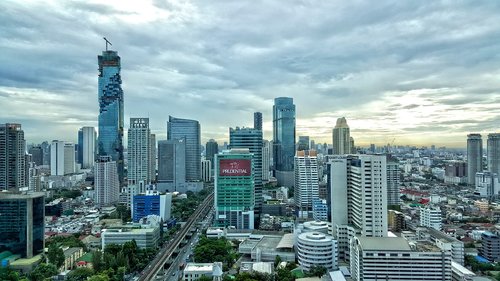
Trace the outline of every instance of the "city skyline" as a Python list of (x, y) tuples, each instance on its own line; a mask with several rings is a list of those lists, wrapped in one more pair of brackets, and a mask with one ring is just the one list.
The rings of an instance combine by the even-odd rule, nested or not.
[(496, 50), (500, 45), (496, 23), (500, 16), (498, 3), (402, 3), (380, 2), (375, 10), (369, 2), (345, 3), (332, 1), (327, 3), (299, 3), (283, 6), (278, 2), (266, 2), (256, 6), (254, 2), (220, 3), (191, 2), (162, 4), (125, 2), (107, 6), (98, 2), (70, 2), (56, 1), (45, 3), (8, 1), (0, 3), (0, 7), (8, 13), (1, 13), (0, 46), (4, 55), (0, 57), (0, 102), (3, 108), (0, 117), (6, 123), (22, 123), (27, 143), (39, 143), (44, 140), (61, 139), (76, 143), (78, 129), (85, 126), (97, 127), (98, 110), (95, 56), (105, 49), (103, 35), (110, 40), (122, 59), (125, 128), (130, 117), (148, 116), (158, 140), (165, 140), (168, 115), (197, 120), (201, 123), (202, 143), (212, 138), (221, 143), (229, 140), (228, 127), (253, 126), (252, 112), (262, 112), (264, 139), (272, 140), (272, 105), (275, 97), (292, 97), (296, 106), (297, 136), (307, 135), (318, 143), (329, 142), (337, 118), (346, 117), (356, 144), (437, 145), (465, 148), (468, 133), (494, 134), (500, 119), (497, 106), (500, 101)]

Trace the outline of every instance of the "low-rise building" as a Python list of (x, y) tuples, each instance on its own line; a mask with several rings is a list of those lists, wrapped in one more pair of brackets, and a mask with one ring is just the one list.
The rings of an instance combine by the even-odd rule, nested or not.
[(491, 262), (495, 262), (500, 260), (500, 236), (497, 234), (490, 232), (485, 232), (481, 234), (482, 245), (480, 249), (479, 247), (479, 255)]
[(102, 242), (102, 250), (104, 250), (107, 245), (114, 244), (121, 245), (127, 242), (134, 240), (136, 241), (138, 247), (143, 249), (150, 248), (157, 248), (160, 238), (160, 231), (159, 227), (149, 228), (142, 228), (123, 226), (124, 227), (104, 229), (101, 234)]
[(462, 265), (464, 264), (464, 258), (465, 252), (464, 247), (464, 243), (461, 241), (444, 233), (431, 228), (417, 228), (417, 236), (419, 240), (425, 239), (430, 241), (436, 245), (436, 246), (442, 250), (449, 251), (451, 252), (453, 261), (454, 261)]
[(452, 262), (452, 281), (473, 281), (475, 274), (471, 271), (463, 266), (453, 261)]
[(61, 267), (63, 271), (70, 270), (74, 268), (75, 268), (77, 260), (81, 257), (83, 256), (84, 252), (83, 253), (83, 248), (79, 247), (71, 247), (73, 248), (68, 248), (64, 250), (64, 254), (65, 260), (63, 266)]
[(324, 267), (329, 271), (337, 269), (338, 265), (337, 264), (338, 256), (337, 241), (330, 236), (326, 234), (318, 232), (307, 232), (299, 235), (297, 241), (297, 251), (298, 263), (304, 270), (309, 271), (312, 266), (320, 266)]
[(246, 255), (250, 255), (252, 261), (274, 262), (276, 257), (279, 256), (284, 261), (295, 261), (294, 243), (293, 234), (286, 234), (282, 236), (276, 235), (258, 235), (252, 234), (252, 235), (239, 244), (239, 253)]
[(452, 260), (450, 252), (441, 250), (431, 243), (422, 242), (409, 244), (406, 239), (402, 238), (376, 237), (354, 237), (351, 241), (351, 248), (350, 261), (352, 278), (357, 281), (366, 281), (389, 280), (394, 281), (417, 280), (428, 281), (432, 280), (439, 281), (452, 281), (451, 264)]
[(183, 281), (194, 281), (198, 279), (203, 276), (212, 277), (216, 276), (217, 277), (221, 277), (223, 272), (222, 269), (222, 262), (216, 262), (212, 263), (188, 263), (185, 268), (183, 272)]

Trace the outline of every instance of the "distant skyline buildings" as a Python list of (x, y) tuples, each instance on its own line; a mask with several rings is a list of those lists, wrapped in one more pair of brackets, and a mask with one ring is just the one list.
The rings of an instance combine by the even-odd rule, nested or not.
[(467, 137), (467, 167), (468, 185), (475, 185), (475, 173), (483, 171), (483, 142), (481, 134), (468, 134)]
[(354, 143), (350, 136), (350, 129), (348, 125), (345, 117), (340, 117), (342, 118), (338, 118), (335, 126), (333, 130), (332, 144), (333, 146), (333, 154), (338, 155), (351, 154), (351, 141)]
[(125, 174), (124, 173), (124, 148), (123, 144), (124, 124), (124, 100), (123, 91), (121, 87), (122, 82), (120, 73), (121, 67), (121, 62), (117, 52), (105, 50), (98, 57), (99, 74), (98, 77), (98, 100), (99, 104), (98, 127), (98, 156), (111, 156), (112, 160), (116, 162), (118, 172), (119, 182), (124, 183)]
[(487, 145), (487, 153), (488, 171), (495, 173), (500, 176), (500, 133), (490, 133), (492, 134), (488, 134)]

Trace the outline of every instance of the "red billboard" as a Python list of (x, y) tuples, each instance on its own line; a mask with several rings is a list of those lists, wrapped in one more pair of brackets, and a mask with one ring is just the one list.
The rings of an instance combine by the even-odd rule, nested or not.
[(251, 160), (249, 159), (220, 159), (219, 162), (219, 175), (222, 176), (250, 176), (252, 171), (251, 170)]

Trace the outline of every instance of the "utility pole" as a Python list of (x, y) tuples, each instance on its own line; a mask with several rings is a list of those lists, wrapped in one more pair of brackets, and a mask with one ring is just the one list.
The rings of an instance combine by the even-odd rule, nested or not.
[(106, 45), (106, 51), (108, 51), (108, 43), (111, 47), (112, 46), (111, 42), (106, 39), (106, 37), (103, 37), (104, 41), (105, 39)]

